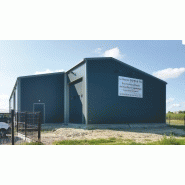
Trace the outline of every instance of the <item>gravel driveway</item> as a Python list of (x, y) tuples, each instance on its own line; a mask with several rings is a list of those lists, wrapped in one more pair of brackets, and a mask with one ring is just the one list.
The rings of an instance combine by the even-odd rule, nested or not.
[(47, 145), (51, 145), (54, 141), (79, 139), (77, 140), (86, 139), (109, 138), (111, 137), (120, 138), (124, 139), (122, 140), (130, 139), (135, 141), (136, 142), (140, 142), (144, 143), (150, 141), (156, 141), (160, 139), (165, 135), (168, 136), (172, 134), (174, 134), (176, 138), (177, 137), (185, 136), (185, 132), (181, 129), (177, 129), (166, 126), (167, 127), (161, 128), (131, 128), (122, 130), (116, 129), (118, 130), (106, 129), (94, 129), (90, 130), (79, 128), (81, 129), (75, 128), (59, 128), (53, 131), (49, 131), (43, 132), (41, 134), (41, 139), (43, 143)]

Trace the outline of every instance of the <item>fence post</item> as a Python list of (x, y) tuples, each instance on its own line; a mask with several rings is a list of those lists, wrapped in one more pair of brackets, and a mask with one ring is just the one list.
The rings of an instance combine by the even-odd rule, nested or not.
[(12, 145), (14, 145), (14, 110), (11, 110), (11, 116), (12, 130)]
[(185, 125), (185, 115), (184, 117), (184, 127)]
[(169, 116), (169, 126), (170, 124), (170, 114)]
[(41, 142), (41, 112), (39, 112), (38, 126), (38, 142)]
[(27, 131), (26, 133), (27, 125), (27, 112), (25, 112), (25, 139), (26, 141)]

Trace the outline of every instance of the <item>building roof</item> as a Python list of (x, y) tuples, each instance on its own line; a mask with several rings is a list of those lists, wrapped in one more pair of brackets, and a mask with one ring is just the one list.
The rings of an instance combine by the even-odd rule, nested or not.
[(89, 60), (93, 61), (91, 60), (101, 60), (110, 59), (115, 61), (116, 62), (120, 63), (129, 67), (135, 70), (139, 71), (139, 72), (154, 78), (166, 84), (168, 83), (152, 75), (145, 72), (134, 67), (123, 62), (112, 57), (94, 57), (92, 58), (84, 58), (83, 61), (82, 61), (66, 72), (67, 73), (79, 66), (85, 62), (88, 62)]
[(38, 74), (25, 76), (21, 76), (16, 79), (22, 78), (26, 78), (35, 77), (39, 77), (44, 76), (53, 75), (65, 73), (66, 72), (55, 72), (53, 73)]
[(114, 61), (122, 64), (134, 69), (135, 70), (136, 70), (144, 74), (154, 78), (166, 84), (168, 83), (154, 76), (143, 71), (129, 65), (123, 62), (112, 57), (94, 57), (92, 58), (85, 58), (80, 62), (70, 69), (68, 71), (64, 72), (49, 73), (43, 74), (32, 75), (26, 76), (22, 76), (18, 77), (15, 84), (10, 97), (11, 98), (13, 92), (15, 87), (16, 87), (17, 80), (21, 78), (37, 77), (44, 76), (53, 75), (57, 74), (68, 73), (79, 66), (86, 62), (94, 60), (102, 60), (109, 59), (114, 60)]

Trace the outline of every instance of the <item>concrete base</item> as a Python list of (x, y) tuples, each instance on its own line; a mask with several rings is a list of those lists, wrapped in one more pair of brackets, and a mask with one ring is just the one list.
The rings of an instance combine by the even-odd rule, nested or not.
[(54, 124), (50, 123), (46, 123), (41, 126), (42, 130), (55, 130), (59, 128), (68, 128), (85, 129), (89, 130), (94, 129), (113, 129), (120, 130), (139, 129), (156, 128), (163, 128), (169, 126), (165, 123), (138, 123), (120, 124), (88, 124), (90, 125), (80, 124), (70, 123), (66, 124), (64, 123)]
[(18, 137), (25, 141), (25, 142), (29, 142), (29, 144), (32, 140), (26, 137), (24, 137), (26, 136), (20, 133), (18, 133), (18, 136), (16, 137)]

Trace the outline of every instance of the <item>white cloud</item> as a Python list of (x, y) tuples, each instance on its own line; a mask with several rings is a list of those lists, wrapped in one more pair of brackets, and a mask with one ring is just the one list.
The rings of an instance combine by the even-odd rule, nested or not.
[(101, 50), (101, 48), (97, 48), (96, 50), (95, 48), (95, 53), (101, 53), (102, 48)]
[(109, 50), (106, 50), (103, 54), (104, 57), (113, 57), (119, 59), (123, 58), (123, 56), (120, 51), (118, 47), (114, 48), (113, 48)]
[(62, 69), (61, 70), (57, 70), (54, 72), (64, 72), (64, 70)]
[(183, 74), (185, 72), (185, 68), (166, 68), (168, 69), (161, 70), (153, 73), (153, 75), (159, 78), (164, 80), (167, 79), (172, 78), (176, 78)]
[(35, 75), (36, 74), (45, 74), (59, 72), (64, 72), (64, 70), (63, 69), (59, 70), (52, 71), (48, 69), (44, 70), (46, 71), (40, 71), (42, 72), (36, 71)]
[(9, 113), (9, 109), (0, 109), (0, 113)]
[(172, 103), (174, 100), (174, 98), (170, 98), (166, 100), (166, 105), (167, 111), (174, 111), (174, 110), (178, 111), (179, 109), (177, 108), (181, 107), (181, 110), (184, 106), (185, 108), (185, 102), (175, 103), (172, 104)]
[(170, 98), (166, 100), (166, 102), (167, 104), (173, 102), (174, 100), (174, 98)]
[(180, 107), (182, 105), (178, 104), (172, 104), (173, 107)]
[(4, 94), (1, 94), (0, 97), (0, 112), (9, 112), (9, 96)]
[(171, 109), (175, 107), (181, 107), (181, 105), (179, 104), (173, 104), (169, 106), (168, 109)]
[(182, 102), (182, 106), (185, 107), (185, 102)]

